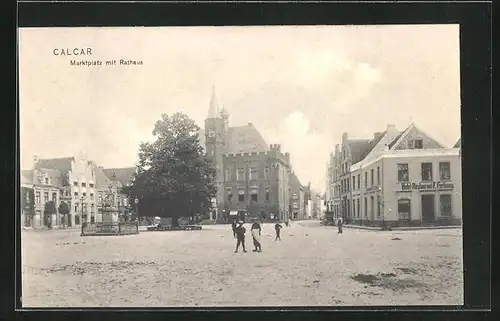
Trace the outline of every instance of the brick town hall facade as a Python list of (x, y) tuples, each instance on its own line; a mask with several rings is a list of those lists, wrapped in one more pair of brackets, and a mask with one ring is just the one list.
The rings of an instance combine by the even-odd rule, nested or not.
[(244, 126), (229, 127), (229, 113), (218, 105), (218, 103), (214, 92), (211, 99), (208, 115), (205, 121), (205, 128), (200, 135), (200, 143), (205, 146), (205, 152), (213, 161), (217, 174), (217, 194), (215, 204), (217, 219), (229, 218), (237, 211), (246, 211), (250, 217), (273, 218), (283, 219), (290, 216), (303, 220), (305, 213), (305, 204), (299, 195), (303, 195), (303, 188), (292, 170), (289, 153), (283, 153), (279, 144), (268, 145), (259, 132), (251, 123)]

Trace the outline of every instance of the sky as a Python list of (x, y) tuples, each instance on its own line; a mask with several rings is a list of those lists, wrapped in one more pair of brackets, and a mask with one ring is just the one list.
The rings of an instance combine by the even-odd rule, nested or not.
[[(19, 95), (21, 168), (31, 168), (34, 154), (41, 158), (66, 157), (82, 151), (103, 167), (128, 167), (136, 165), (139, 142), (153, 140), (152, 132), (154, 124), (164, 113), (185, 112), (202, 128), (207, 115), (213, 86), (219, 101), (228, 110), (230, 126), (245, 125), (250, 122), (259, 130), (268, 144), (281, 144), (282, 151), (291, 153), (292, 166), (302, 184), (310, 183), (316, 191), (324, 192), (328, 155), (341, 140), (342, 132), (349, 132), (349, 137), (372, 138), (374, 132), (384, 131), (388, 123), (403, 131), (412, 122), (436, 140), (451, 148), (460, 136), (459, 25), (410, 25), (380, 26), (294, 26), (225, 27), (41, 28), (19, 29)], [(143, 65), (89, 66), (70, 66), (71, 59), (102, 60), (141, 60)], [(57, 56), (52, 52), (67, 48), (91, 48), (92, 56)]]

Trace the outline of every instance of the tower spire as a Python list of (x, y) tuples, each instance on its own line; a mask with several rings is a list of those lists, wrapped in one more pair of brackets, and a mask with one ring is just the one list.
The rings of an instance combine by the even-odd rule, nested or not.
[(212, 90), (212, 95), (208, 114), (208, 118), (220, 118), (219, 111), (219, 106), (215, 92), (215, 85), (213, 85)]

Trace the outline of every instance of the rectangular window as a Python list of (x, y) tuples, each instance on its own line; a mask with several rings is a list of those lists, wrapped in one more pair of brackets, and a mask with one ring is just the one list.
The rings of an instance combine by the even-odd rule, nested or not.
[(82, 182), (81, 185), (82, 187), (86, 187), (86, 183), (84, 182)]
[(254, 180), (258, 179), (258, 172), (256, 168), (249, 168), (249, 178), (250, 180)]
[(398, 200), (398, 218), (401, 220), (409, 220), (411, 215), (411, 201), (408, 199), (402, 199)]
[(365, 217), (367, 217), (368, 211), (368, 202), (367, 197), (365, 197), (364, 202), (364, 213)]
[(228, 169), (226, 169), (225, 174), (225, 181), (230, 181), (231, 179), (231, 171)]
[(357, 179), (358, 190), (360, 187), (360, 174), (358, 174)]
[(47, 203), (49, 200), (49, 193), (48, 192), (44, 192), (44, 203)]
[(421, 166), (422, 181), (431, 181), (433, 180), (432, 169), (432, 163), (422, 163)]
[(78, 192), (74, 192), (74, 195), (75, 197), (78, 196)]
[(264, 170), (264, 179), (267, 180), (269, 179), (269, 167), (265, 167)]
[(398, 170), (398, 182), (408, 182), (409, 180), (409, 173), (408, 164), (397, 164)]
[(240, 180), (244, 180), (244, 169), (242, 168), (238, 168), (237, 171), (237, 180), (242, 181)]
[(85, 192), (81, 194), (83, 195), (81, 196), (86, 197), (86, 193)]
[(228, 202), (231, 202), (233, 197), (232, 190), (233, 189), (227, 189), (227, 198)]
[(418, 139), (414, 140), (414, 148), (417, 149), (422, 149), (423, 147), (423, 140), (421, 139)]
[(374, 169), (371, 169), (371, 186), (375, 185), (374, 184)]
[(76, 205), (75, 204), (74, 211), (76, 213), (78, 213), (78, 207), (80, 206)]
[(35, 202), (36, 204), (40, 204), (40, 193), (38, 190), (35, 194)]
[(55, 193), (52, 193), (52, 200), (55, 204), (56, 203), (57, 197), (57, 193), (53, 192)]
[(449, 180), (451, 179), (450, 162), (440, 162), (439, 165), (439, 170), (440, 180)]
[(377, 217), (380, 217), (381, 215), (381, 200), (380, 195), (377, 195)]
[(245, 194), (244, 190), (239, 190), (238, 193), (238, 201), (240, 202), (244, 202), (245, 200), (245, 195), (243, 194)]
[(265, 199), (266, 197), (266, 201), (269, 201), (270, 199), (270, 192), (269, 188), (266, 188), (265, 192), (266, 194)]
[(352, 216), (354, 216), (355, 218), (356, 214), (356, 204), (354, 198), (352, 201), (352, 212), (353, 210)]
[(452, 204), (451, 195), (440, 195), (440, 216), (445, 217), (451, 217), (452, 215)]
[(94, 214), (94, 205), (92, 202), (91, 207), (91, 214)]
[(360, 214), (360, 199), (357, 199), (357, 215), (359, 218)]
[(251, 194), (251, 201), (256, 202), (258, 201), (258, 193), (257, 189), (252, 189)]
[(355, 190), (356, 190), (356, 177), (354, 177), (356, 176), (352, 177), (352, 189)]
[(380, 167), (377, 167), (377, 185), (380, 185)]
[(45, 180), (45, 184), (49, 184), (49, 178), (46, 177)]
[(346, 184), (347, 187), (347, 191), (346, 189), (347, 193), (350, 189), (350, 183), (349, 179), (346, 178), (345, 180), (347, 185)]
[(368, 186), (368, 172), (363, 173), (365, 174), (364, 181), (365, 181), (364, 183), (366, 189)]
[(94, 194), (92, 193), (90, 193), (90, 197), (93, 198), (94, 196)]
[(94, 187), (94, 184), (93, 183), (89, 183), (89, 187), (92, 188)]
[(374, 196), (370, 196), (370, 213), (372, 218), (374, 215), (374, 211), (375, 213), (374, 208)]
[(75, 181), (74, 184), (74, 186), (78, 187), (78, 182)]

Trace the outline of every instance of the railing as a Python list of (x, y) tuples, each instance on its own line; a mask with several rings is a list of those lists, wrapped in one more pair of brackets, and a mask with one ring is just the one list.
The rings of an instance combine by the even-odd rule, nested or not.
[(121, 235), (138, 234), (139, 232), (138, 222), (99, 222), (95, 223), (83, 222), (82, 225), (81, 236), (100, 235)]

